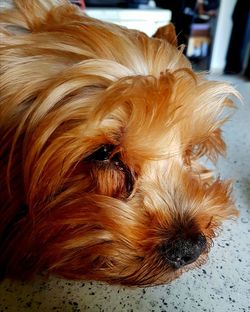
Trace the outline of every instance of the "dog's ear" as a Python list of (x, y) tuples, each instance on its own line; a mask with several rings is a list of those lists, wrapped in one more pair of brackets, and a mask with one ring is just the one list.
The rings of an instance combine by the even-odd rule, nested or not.
[(157, 30), (153, 36), (151, 37), (158, 38), (159, 38), (167, 41), (173, 45), (173, 46), (177, 46), (177, 38), (174, 25), (171, 23), (157, 29)]

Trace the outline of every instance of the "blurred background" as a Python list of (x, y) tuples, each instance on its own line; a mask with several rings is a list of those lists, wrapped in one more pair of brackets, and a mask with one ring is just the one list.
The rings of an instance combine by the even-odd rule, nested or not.
[[(69, 0), (74, 4), (82, 8), (89, 16), (142, 31), (151, 36), (155, 33), (158, 28), (172, 22), (175, 26), (178, 37), (178, 44), (185, 44), (185, 53), (191, 61), (195, 70), (206, 70), (214, 74), (239, 75), (250, 81), (250, 0)], [(0, 9), (11, 4), (13, 0), (0, 0)]]
[(171, 22), (175, 25), (179, 44), (185, 44), (186, 47), (185, 52), (191, 61), (196, 70), (209, 70), (213, 73), (240, 74), (249, 79), (250, 73), (249, 57), (250, 53), (250, 0), (141, 0), (72, 0), (71, 2), (81, 7), (90, 16), (146, 32), (150, 36), (155, 32), (157, 28)]

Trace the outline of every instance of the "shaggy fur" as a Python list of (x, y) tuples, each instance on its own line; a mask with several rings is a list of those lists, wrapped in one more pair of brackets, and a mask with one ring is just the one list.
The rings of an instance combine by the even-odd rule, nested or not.
[[(183, 272), (204, 262), (213, 238), (222, 221), (237, 215), (230, 193), (230, 184), (214, 177), (212, 173), (200, 163), (200, 158), (205, 156), (214, 162), (225, 150), (220, 128), (226, 117), (221, 115), (226, 106), (233, 106), (228, 96), (238, 94), (232, 87), (224, 83), (208, 81), (193, 72), (189, 62), (176, 45), (176, 37), (171, 25), (151, 38), (142, 33), (99, 21), (86, 16), (76, 7), (71, 5), (65, 0), (15, 0), (16, 8), (1, 13), (0, 148), (0, 266), (2, 277), (27, 279), (39, 272), (46, 272), (71, 279), (99, 280), (127, 285), (151, 285), (165, 283), (177, 277)], [(182, 252), (186, 245), (180, 246), (180, 240), (195, 241), (200, 234), (207, 241), (198, 258), (184, 266), (174, 265), (166, 255), (170, 247), (175, 251), (175, 243)]]

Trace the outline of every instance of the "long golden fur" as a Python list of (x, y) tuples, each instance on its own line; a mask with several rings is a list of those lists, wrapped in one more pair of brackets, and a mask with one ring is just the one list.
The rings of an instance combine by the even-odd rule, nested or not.
[[(182, 53), (182, 47), (176, 47), (176, 39), (171, 24), (167, 29), (164, 40), (163, 32), (151, 39), (142, 33), (99, 21), (86, 16), (76, 7), (63, 0), (15, 0), (16, 8), (1, 12), (0, 148), (0, 265), (2, 277), (19, 278), (30, 278), (37, 272), (46, 272), (72, 279), (98, 280), (129, 285), (153, 285), (167, 282), (177, 277), (184, 271), (203, 263), (217, 229), (224, 220), (237, 215), (230, 193), (230, 184), (213, 177), (212, 173), (201, 164), (200, 158), (205, 156), (214, 162), (226, 150), (220, 128), (226, 118), (223, 112), (226, 106), (232, 106), (229, 96), (238, 94), (229, 84), (206, 80), (192, 71), (190, 63)], [(169, 246), (174, 250), (176, 243), (181, 251), (185, 247), (183, 241), (195, 242), (200, 234), (206, 241), (199, 256), (185, 266), (173, 264), (167, 255)]]

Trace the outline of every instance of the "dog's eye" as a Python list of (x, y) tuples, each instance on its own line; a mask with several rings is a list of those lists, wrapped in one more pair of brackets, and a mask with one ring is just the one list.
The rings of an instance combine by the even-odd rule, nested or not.
[(126, 190), (126, 195), (129, 196), (133, 190), (134, 184), (134, 177), (131, 171), (130, 170), (121, 159), (121, 155), (119, 152), (113, 153), (115, 149), (116, 146), (115, 146), (111, 144), (107, 144), (100, 147), (85, 159), (85, 160), (95, 162), (101, 167), (99, 168), (111, 168), (115, 169), (123, 174), (125, 183), (124, 183)]
[(100, 161), (108, 161), (115, 147), (114, 145), (110, 144), (105, 144), (107, 145), (103, 145), (93, 153), (89, 156), (85, 159), (87, 160)]

